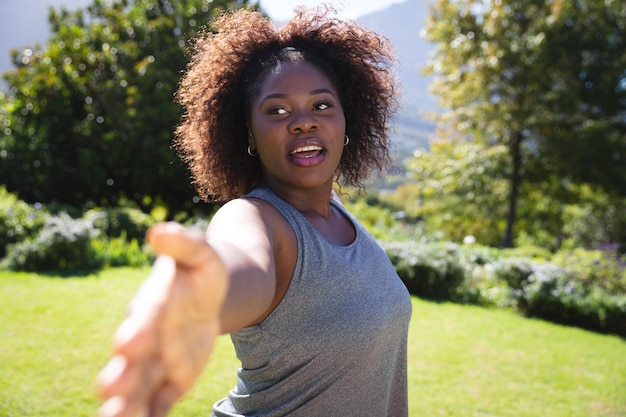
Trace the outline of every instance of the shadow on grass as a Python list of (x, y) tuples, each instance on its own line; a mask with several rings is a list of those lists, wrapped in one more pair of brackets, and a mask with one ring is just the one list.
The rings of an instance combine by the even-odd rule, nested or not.
[(70, 270), (62, 270), (42, 271), (38, 271), (37, 274), (49, 278), (66, 279), (70, 279), (74, 278), (81, 279), (96, 275), (103, 271), (101, 268), (88, 268), (90, 269)]

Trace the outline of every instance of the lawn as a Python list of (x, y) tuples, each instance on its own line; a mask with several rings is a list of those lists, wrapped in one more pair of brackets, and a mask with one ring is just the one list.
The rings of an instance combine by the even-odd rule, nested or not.
[[(626, 416), (626, 341), (619, 338), (524, 318), (512, 312), (446, 303), (435, 303), (413, 298), (414, 311), (409, 340), (409, 391), (411, 416), (486, 417), (611, 417)], [(128, 302), (147, 270), (121, 268), (81, 277), (64, 278), (0, 272), (0, 417), (69, 417), (92, 416), (99, 405), (93, 389), (95, 376), (108, 357), (111, 336), (124, 314)], [(171, 413), (176, 417), (209, 416), (212, 402), (223, 396), (234, 384), (234, 374), (237, 364), (228, 337), (221, 337), (211, 363), (196, 387)]]

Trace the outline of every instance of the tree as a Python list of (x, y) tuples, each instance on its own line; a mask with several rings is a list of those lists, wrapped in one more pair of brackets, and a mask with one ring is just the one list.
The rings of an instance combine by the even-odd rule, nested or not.
[(245, 6), (248, 1), (164, 0), (95, 0), (87, 9), (74, 12), (51, 9), (49, 18), (52, 34), (47, 44), (13, 52), (14, 70), (5, 75), (10, 92), (0, 98), (0, 177), (9, 191), (17, 192), (25, 201), (57, 202), (78, 206), (87, 204), (114, 205), (127, 199), (146, 209), (162, 203), (173, 212), (194, 207), (193, 198), (198, 199), (190, 184), (189, 176), (171, 148), (172, 133), (183, 111), (173, 102), (173, 95), (188, 58), (186, 54), (187, 41), (205, 24), (226, 9)]
[(442, 238), (460, 243), (467, 236), (472, 236), (480, 243), (486, 245), (497, 245), (504, 228), (502, 202), (506, 200), (506, 180), (502, 175), (502, 166), (505, 160), (506, 150), (504, 145), (488, 147), (484, 145), (468, 143), (464, 141), (439, 140), (432, 143), (429, 152), (416, 151), (413, 158), (408, 159), (406, 163), (409, 174), (415, 181), (411, 183), (420, 191), (417, 207), (405, 208), (410, 215), (423, 219), (427, 229), (442, 233)]
[(539, 60), (546, 63), (551, 69), (546, 76), (546, 85), (551, 86), (553, 91), (541, 104), (541, 110), (554, 115), (550, 123), (538, 126), (538, 136), (547, 138), (536, 143), (541, 150), (540, 165), (550, 165), (559, 176), (571, 179), (577, 183), (587, 183), (598, 186), (614, 196), (626, 197), (626, 101), (626, 3), (614, 1), (598, 1), (576, 2), (558, 1), (553, 7), (558, 18), (554, 21)]
[[(407, 219), (419, 219), (427, 232), (446, 240), (461, 242), (467, 236), (473, 236), (479, 244), (498, 246), (505, 228), (507, 189), (507, 181), (503, 174), (507, 158), (507, 148), (503, 145), (487, 145), (469, 142), (463, 138), (449, 139), (455, 132), (442, 132), (439, 140), (433, 141), (429, 151), (416, 151), (413, 156), (405, 161), (409, 181), (395, 190), (392, 194), (386, 193), (383, 198), (405, 212)], [(516, 245), (537, 246), (552, 251), (565, 248), (610, 249), (626, 249), (626, 234), (623, 229), (626, 222), (625, 199), (615, 198), (597, 187), (546, 178), (545, 181), (525, 181), (521, 184), (516, 231)]]
[(626, 189), (626, 172), (623, 168), (626, 158), (626, 3), (609, 0), (437, 0), (431, 8), (425, 31), (428, 40), (436, 44), (434, 57), (428, 68), (429, 74), (436, 75), (431, 89), (441, 97), (442, 106), (450, 110), (439, 119), (476, 140), (488, 144), (501, 144), (507, 147), (510, 161), (508, 165), (509, 191), (506, 227), (503, 245), (510, 248), (513, 244), (519, 192), (522, 181), (543, 181), (546, 177), (596, 183), (623, 196)]

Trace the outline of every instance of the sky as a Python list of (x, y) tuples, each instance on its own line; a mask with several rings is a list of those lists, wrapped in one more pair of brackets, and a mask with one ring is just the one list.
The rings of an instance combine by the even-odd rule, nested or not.
[(341, 17), (353, 19), (385, 8), (392, 4), (401, 2), (404, 0), (329, 0), (325, 1), (317, 0), (261, 0), (260, 3), (262, 9), (273, 19), (278, 21), (290, 19), (294, 8), (299, 5), (314, 6), (325, 3), (335, 8)]

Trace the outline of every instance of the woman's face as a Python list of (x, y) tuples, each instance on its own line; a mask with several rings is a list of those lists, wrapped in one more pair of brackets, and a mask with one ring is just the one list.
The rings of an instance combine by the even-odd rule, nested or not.
[(345, 131), (345, 117), (338, 93), (326, 75), (313, 64), (306, 62), (282, 63), (262, 81), (258, 96), (251, 98), (250, 145), (258, 151), (267, 184), (273, 188), (306, 189), (332, 184), (342, 154)]

